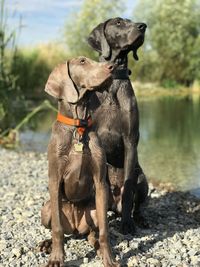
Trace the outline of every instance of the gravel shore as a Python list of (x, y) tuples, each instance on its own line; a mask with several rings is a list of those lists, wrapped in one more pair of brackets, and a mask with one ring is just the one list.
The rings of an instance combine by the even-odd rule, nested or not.
[[(200, 200), (186, 192), (176, 192), (164, 185), (154, 186), (150, 183), (150, 193), (148, 203), (144, 208), (145, 216), (148, 220), (150, 225), (150, 229), (143, 229), (137, 228), (134, 236), (129, 235), (125, 236), (121, 235), (118, 231), (120, 222), (119, 218), (116, 219), (112, 213), (109, 213), (110, 235), (111, 243), (117, 259), (122, 263), (122, 266), (157, 267), (196, 267), (200, 266)], [(38, 242), (51, 237), (50, 231), (45, 229), (41, 224), (40, 219), (40, 210), (42, 205), (49, 197), (47, 185), (48, 184), (47, 167), (47, 155), (28, 152), (17, 152), (0, 149), (0, 222), (1, 226), (0, 235), (0, 266), (8, 266), (12, 267), (25, 266), (44, 266), (49, 256), (37, 251)], [(66, 260), (66, 266), (97, 267), (103, 266), (100, 259), (96, 255), (93, 249), (88, 243), (85, 238), (75, 238), (72, 236), (67, 236), (65, 246)]]

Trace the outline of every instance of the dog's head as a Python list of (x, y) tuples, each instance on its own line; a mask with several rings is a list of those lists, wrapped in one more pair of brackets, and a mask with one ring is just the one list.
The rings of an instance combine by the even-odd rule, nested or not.
[(80, 57), (74, 58), (64, 63), (57, 66), (52, 72), (49, 77), (45, 86), (45, 91), (52, 96), (56, 98), (65, 100), (70, 103), (77, 103), (84, 95), (88, 91), (92, 91), (104, 86), (112, 80), (112, 75), (113, 65), (106, 63), (100, 63), (92, 60), (82, 56)]
[(113, 60), (122, 52), (127, 53), (133, 50), (133, 56), (135, 60), (138, 60), (137, 49), (143, 44), (144, 40), (145, 32), (147, 25), (144, 23), (135, 23), (128, 19), (123, 19), (118, 17), (116, 18), (110, 19), (104, 22), (99, 24), (89, 35), (88, 42), (92, 48), (99, 52), (106, 60)]

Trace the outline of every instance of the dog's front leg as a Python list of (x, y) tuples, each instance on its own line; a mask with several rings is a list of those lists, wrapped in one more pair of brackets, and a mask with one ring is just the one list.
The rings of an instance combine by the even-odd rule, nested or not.
[(90, 148), (91, 152), (95, 151), (94, 155), (92, 152), (93, 164), (92, 163), (93, 171), (94, 183), (95, 185), (96, 193), (95, 197), (96, 205), (97, 216), (99, 228), (99, 239), (100, 251), (103, 259), (103, 263), (105, 267), (117, 267), (121, 266), (114, 260), (111, 250), (108, 234), (107, 210), (108, 202), (108, 186), (106, 182), (106, 158), (104, 152), (97, 145), (98, 141), (95, 137), (95, 141), (92, 145), (90, 141)]
[(58, 169), (55, 165), (55, 161), (53, 162), (49, 161), (49, 186), (50, 200), (52, 216), (51, 218), (52, 238), (52, 250), (49, 261), (47, 265), (47, 267), (59, 267), (64, 266), (64, 235), (63, 228), (61, 222), (61, 199), (62, 201), (61, 194), (61, 178), (58, 173)]
[(122, 217), (121, 230), (123, 234), (133, 233), (135, 231), (134, 222), (131, 216), (132, 215), (133, 203), (135, 192), (137, 185), (137, 180), (138, 178), (135, 172), (135, 167), (137, 160), (137, 147), (134, 141), (127, 138), (124, 138), (125, 151), (124, 168), (124, 189), (122, 197)]
[(108, 195), (108, 191), (107, 184), (99, 179), (100, 177), (95, 176), (97, 177), (94, 178), (98, 180), (95, 184), (96, 192), (96, 205), (97, 215), (99, 226), (99, 237), (100, 251), (103, 259), (103, 263), (105, 267), (116, 267), (120, 266), (114, 259), (111, 250), (108, 233), (107, 211)]

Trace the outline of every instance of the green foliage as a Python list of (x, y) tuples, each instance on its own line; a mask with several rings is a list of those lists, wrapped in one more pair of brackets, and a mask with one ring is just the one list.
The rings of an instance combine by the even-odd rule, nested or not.
[(79, 13), (77, 14), (72, 14), (67, 21), (65, 27), (65, 38), (69, 51), (72, 56), (82, 55), (92, 57), (96, 57), (97, 59), (97, 54), (91, 49), (87, 43), (87, 38), (92, 29), (100, 23), (111, 17), (119, 16), (119, 15), (122, 10), (122, 0), (109, 0), (111, 1), (103, 0), (96, 0), (92, 1), (88, 0), (85, 0)]
[[(7, 25), (7, 21), (6, 12), (4, 4), (6, 3), (2, 0), (0, 2), (0, 129), (5, 129), (8, 125), (12, 125), (15, 123), (15, 119), (17, 115), (21, 111), (23, 104), (23, 96), (20, 89), (16, 84), (17, 76), (12, 73), (11, 68), (12, 65), (15, 60), (16, 56), (17, 49), (16, 44), (17, 30), (13, 29), (9, 29)], [(20, 29), (20, 24), (18, 29)]]
[[(200, 19), (200, 7), (197, 0), (158, 0), (153, 3), (149, 0), (141, 0), (134, 13), (136, 18), (146, 22), (148, 26), (148, 32), (146, 40), (145, 53), (150, 61), (154, 68), (149, 68), (149, 72), (148, 76), (154, 77), (155, 71), (158, 75), (158, 80), (161, 81), (169, 80), (188, 85), (194, 81), (195, 79), (200, 77)], [(151, 58), (152, 52), (157, 62), (154, 66), (154, 58)], [(141, 72), (147, 67), (145, 66), (141, 66)]]
[(164, 80), (163, 80), (161, 84), (162, 87), (169, 89), (178, 88), (179, 86), (179, 85), (175, 80), (171, 80), (168, 79)]
[(134, 80), (141, 80), (146, 82), (153, 81), (158, 81), (159, 79), (159, 68), (157, 68), (157, 65), (159, 61), (156, 53), (154, 52), (156, 51), (149, 51), (147, 52), (144, 47), (141, 47), (138, 52), (139, 60), (140, 61), (135, 61), (131, 53), (129, 55), (129, 68), (131, 69), (132, 73), (131, 79)]
[(26, 99), (32, 99), (30, 100), (36, 99), (38, 100), (44, 98), (44, 94), (43, 89), (50, 73), (53, 68), (59, 63), (66, 60), (66, 54), (63, 49), (57, 44), (47, 44), (49, 45), (44, 45), (30, 49), (26, 50), (24, 49), (17, 52), (15, 60), (12, 66), (12, 71), (18, 78), (16, 84), (21, 88)]

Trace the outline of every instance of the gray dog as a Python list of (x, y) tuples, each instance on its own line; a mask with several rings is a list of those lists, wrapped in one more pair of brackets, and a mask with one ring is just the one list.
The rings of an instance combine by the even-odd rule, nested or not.
[[(100, 61), (111, 63), (117, 65), (114, 74), (114, 79), (107, 92), (97, 92), (93, 97), (91, 101), (93, 104), (93, 111), (92, 116), (97, 133), (101, 140), (106, 152), (107, 161), (112, 170), (112, 175), (109, 179), (111, 185), (110, 188), (115, 188), (121, 185), (121, 189), (113, 191), (113, 199), (116, 199), (116, 194), (120, 195), (118, 199), (122, 199), (122, 205), (117, 205), (118, 211), (122, 212), (122, 222), (121, 229), (124, 234), (134, 232), (134, 224), (132, 218), (133, 205), (135, 205), (134, 213), (136, 218), (145, 225), (144, 220), (140, 212), (140, 205), (145, 199), (148, 193), (148, 184), (145, 176), (139, 164), (138, 159), (137, 147), (139, 139), (139, 119), (138, 108), (136, 99), (129, 77), (128, 62), (127, 55), (132, 50), (134, 59), (138, 61), (137, 50), (143, 43), (146, 27), (145, 23), (134, 23), (128, 19), (114, 18), (106, 21), (98, 25), (89, 35), (88, 41), (92, 48), (99, 52), (100, 56)], [(111, 177), (120, 177), (122, 182), (112, 184), (115, 180)], [(141, 185), (138, 187), (138, 180)], [(119, 206), (123, 206), (120, 211)], [(124, 169), (120, 171), (117, 169)], [(116, 176), (114, 173), (116, 169)]]

